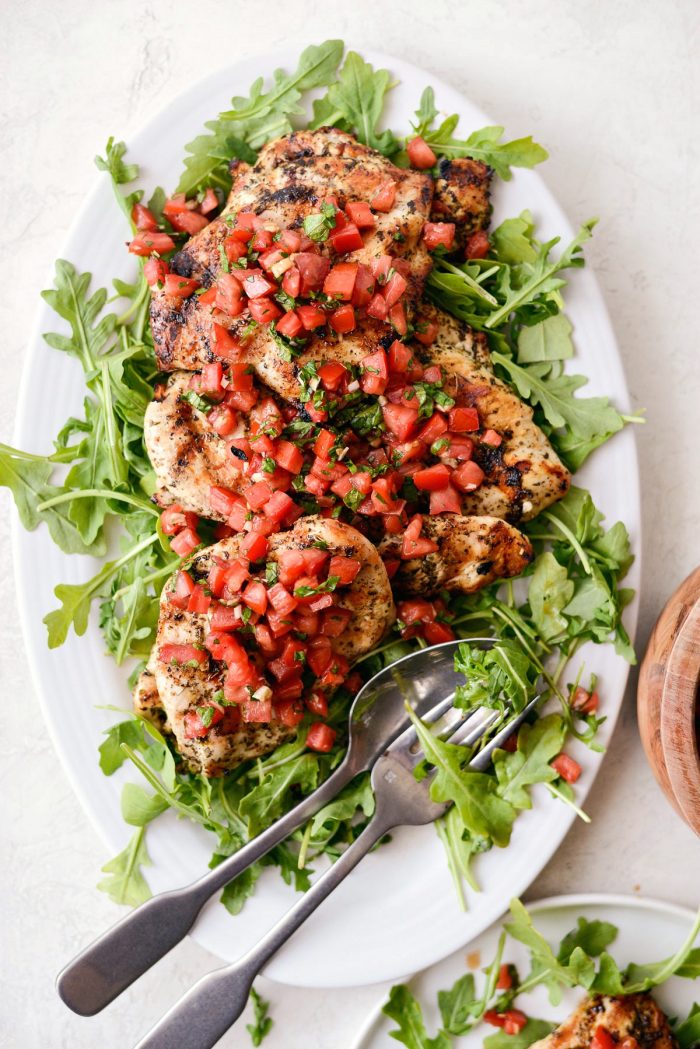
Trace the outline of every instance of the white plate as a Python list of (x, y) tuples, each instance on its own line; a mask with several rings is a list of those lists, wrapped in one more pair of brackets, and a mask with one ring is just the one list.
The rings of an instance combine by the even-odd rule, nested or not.
[[(374, 853), (267, 968), (271, 978), (301, 986), (349, 986), (392, 979), (442, 958), (487, 927), (502, 913), (508, 899), (526, 888), (554, 853), (574, 818), (568, 808), (536, 790), (533, 809), (519, 818), (509, 851), (495, 850), (481, 858), (476, 871), (485, 890), (477, 897), (470, 893), (468, 913), (459, 912), (442, 849), (432, 828), (400, 831), (391, 845)], [(70, 636), (64, 647), (49, 653), (41, 618), (57, 604), (52, 589), (59, 582), (76, 583), (89, 577), (98, 567), (92, 559), (65, 556), (51, 542), (44, 528), (30, 535), (15, 526), (14, 549), (21, 618), (45, 718), (75, 790), (112, 854), (122, 849), (130, 833), (120, 817), (120, 786), (139, 775), (126, 767), (108, 780), (97, 767), (97, 745), (115, 716), (95, 707), (102, 704), (129, 705), (125, 674), (106, 656), (94, 615), (85, 638)], [(253, 79), (278, 67), (293, 68), (297, 54), (287, 53), (244, 62), (200, 82), (158, 115), (130, 143), (130, 158), (141, 163), (144, 186), (173, 186), (178, 177), (185, 143), (237, 93), (245, 93)], [(28, 349), (14, 440), (23, 449), (45, 453), (66, 417), (82, 410), (83, 384), (77, 363), (44, 345), (39, 333), (62, 328), (55, 315), (43, 305)], [(597, 284), (589, 270), (574, 273), (566, 305), (575, 326), (579, 354), (575, 366), (591, 377), (588, 393), (610, 395), (623, 411), (629, 408), (627, 390), (614, 337)], [(108, 283), (115, 274), (133, 278), (134, 264), (123, 248), (128, 234), (105, 177), (101, 177), (86, 201), (65, 245), (63, 256), (94, 275), (94, 287)], [(234, 960), (293, 902), (294, 894), (272, 870), (265, 872), (255, 897), (235, 920), (214, 902), (201, 917), (193, 936), (220, 957)], [(640, 550), (640, 516), (636, 452), (632, 432), (624, 432), (593, 457), (578, 479), (591, 490), (610, 523), (623, 518), (630, 530), (635, 551)], [(167, 814), (148, 830), (148, 848), (154, 865), (145, 873), (154, 892), (187, 882), (205, 870), (214, 841), (198, 828)], [(464, 131), (493, 123), (467, 100), (431, 74), (384, 55), (367, 53), (368, 60), (391, 69), (401, 83), (392, 93), (386, 122), (405, 131), (425, 85), (434, 85), (439, 106), (461, 114)], [(511, 183), (498, 183), (494, 195), (496, 221), (530, 207), (544, 237), (572, 235), (572, 228), (538, 174), (518, 171)], [(608, 646), (585, 652), (590, 669), (598, 672), (607, 721), (602, 734), (605, 743), (614, 727), (628, 673), (627, 665)], [(577, 798), (583, 800), (602, 759), (582, 748), (571, 748), (584, 767)], [(637, 603), (627, 608), (626, 625), (634, 633)], [(630, 573), (629, 586), (639, 587), (639, 562)]]
[[(610, 922), (618, 927), (618, 937), (607, 950), (622, 968), (631, 962), (641, 964), (657, 961), (672, 955), (685, 940), (694, 919), (694, 912), (668, 903), (619, 895), (588, 894), (548, 898), (528, 905), (528, 910), (534, 914), (536, 927), (554, 946), (575, 926), (578, 916)], [(440, 1025), (437, 991), (451, 987), (463, 973), (487, 965), (493, 957), (501, 926), (500, 922), (459, 951), (410, 980), (410, 989), (421, 1004), (428, 1032), (433, 1034)], [(559, 1006), (550, 1006), (545, 989), (538, 988), (533, 993), (522, 995), (516, 1004), (529, 1016), (560, 1023), (585, 996), (581, 988), (566, 990)], [(674, 976), (652, 992), (667, 1016), (685, 1018), (697, 997), (697, 982)], [(381, 1012), (387, 998), (385, 994), (349, 1049), (395, 1049), (397, 1043), (388, 1033), (397, 1026)], [(528, 970), (528, 953), (525, 947), (508, 939), (502, 960), (517, 965), (522, 978)], [(480, 1025), (467, 1035), (454, 1039), (455, 1049), (481, 1049), (484, 1035), (494, 1029)]]

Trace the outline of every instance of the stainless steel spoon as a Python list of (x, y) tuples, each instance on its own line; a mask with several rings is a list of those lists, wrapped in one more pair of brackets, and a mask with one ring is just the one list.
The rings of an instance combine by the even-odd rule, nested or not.
[[(454, 670), (454, 654), (460, 641), (453, 641), (408, 655), (375, 675), (357, 694), (349, 714), (349, 746), (343, 762), (319, 788), (237, 852), (190, 885), (159, 894), (132, 911), (80, 953), (58, 974), (57, 991), (67, 1006), (80, 1015), (93, 1015), (100, 1011), (185, 937), (209, 898), (298, 829), (360, 773), (367, 772), (408, 724), (406, 702), (422, 716), (442, 698), (451, 697), (464, 678)], [(489, 639), (476, 638), (469, 641), (488, 648), (493, 642)]]

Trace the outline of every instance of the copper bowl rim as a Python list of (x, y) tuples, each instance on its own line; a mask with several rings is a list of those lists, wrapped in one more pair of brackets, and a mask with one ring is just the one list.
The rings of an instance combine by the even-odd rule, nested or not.
[(687, 823), (700, 835), (700, 758), (696, 720), (697, 705), (700, 688), (700, 601), (697, 601), (687, 616), (671, 649), (663, 683), (660, 716), (660, 739), (670, 784), (678, 806)]

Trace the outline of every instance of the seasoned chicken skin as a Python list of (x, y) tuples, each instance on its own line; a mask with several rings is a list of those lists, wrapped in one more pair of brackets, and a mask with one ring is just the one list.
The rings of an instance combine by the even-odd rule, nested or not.
[(144, 426), (144, 440), (149, 457), (155, 471), (158, 485), (154, 498), (159, 505), (165, 506), (178, 502), (185, 508), (208, 518), (226, 520), (225, 515), (220, 514), (210, 506), (209, 492), (211, 485), (218, 485), (236, 492), (250, 483), (239, 467), (240, 461), (230, 452), (230, 443), (221, 438), (210, 425), (205, 414), (194, 407), (181, 396), (189, 389), (190, 373), (178, 372), (170, 377), (164, 394), (151, 402), (146, 412)]
[[(185, 715), (213, 697), (223, 686), (225, 665), (211, 659), (207, 666), (165, 664), (159, 657), (153, 663), (156, 689), (177, 743), (178, 750), (193, 771), (200, 771), (209, 776), (219, 775), (246, 760), (269, 752), (295, 732), (278, 722), (241, 724), (232, 732), (223, 731), (220, 724), (213, 725), (204, 739), (188, 739), (185, 734)], [(356, 530), (335, 520), (309, 516), (299, 520), (291, 530), (269, 536), (268, 561), (276, 561), (282, 551), (308, 548), (319, 542), (326, 544), (329, 553), (355, 558), (362, 562), (362, 568), (352, 584), (336, 593), (339, 605), (352, 611), (352, 617), (343, 633), (333, 640), (334, 651), (352, 661), (375, 646), (392, 624), (396, 614), (385, 568), (375, 547)], [(155, 649), (169, 644), (202, 646), (209, 631), (209, 615), (186, 612), (175, 607), (167, 600), (173, 585), (171, 581), (163, 590)], [(234, 561), (239, 557), (243, 534), (219, 542), (194, 557), (190, 570), (196, 577), (206, 577), (214, 561)], [(143, 697), (146, 682), (140, 684), (139, 697)]]
[[(252, 211), (271, 223), (271, 227), (300, 228), (306, 215), (318, 211), (321, 201), (334, 195), (342, 208), (348, 201), (369, 200), (388, 179), (396, 183), (396, 202), (390, 214), (377, 213), (375, 229), (365, 234), (363, 248), (342, 257), (347, 261), (368, 263), (383, 254), (403, 259), (408, 263), (406, 305), (419, 298), (432, 263), (421, 237), (423, 224), (430, 214), (434, 183), (427, 173), (397, 168), (377, 152), (357, 142), (353, 136), (331, 127), (312, 131), (300, 131), (265, 145), (254, 166), (241, 165), (224, 212), (202, 231), (194, 236), (173, 260), (172, 269), (183, 276), (192, 277), (209, 287), (220, 268), (220, 248), (231, 229), (227, 222), (238, 210)], [(184, 300), (154, 290), (151, 304), (151, 322), (158, 365), (164, 372), (178, 369), (195, 370), (216, 358), (211, 341), (213, 320), (239, 336), (248, 323), (202, 306), (196, 295)], [(250, 341), (251, 362), (262, 379), (284, 396), (289, 396), (289, 388), (282, 389), (269, 380), (283, 363), (276, 343), (265, 326)], [(357, 359), (373, 351), (388, 328), (369, 319), (342, 341), (351, 345), (358, 344)], [(321, 251), (330, 255), (331, 247), (325, 243)], [(341, 339), (332, 339), (328, 352)], [(318, 357), (319, 350), (311, 352), (311, 358)]]
[(619, 1042), (628, 1037), (635, 1039), (640, 1049), (677, 1049), (677, 1043), (670, 1029), (666, 1016), (649, 994), (633, 994), (626, 996), (596, 996), (586, 999), (573, 1014), (545, 1038), (535, 1042), (531, 1049), (588, 1049), (596, 1028), (601, 1025)]
[(464, 496), (462, 504), (463, 513), (498, 517), (512, 522), (527, 521), (567, 493), (570, 483), (570, 473), (559, 459), (546, 436), (533, 420), (533, 412), (508, 385), (495, 377), (485, 335), (472, 330), (452, 316), (434, 307), (426, 306), (421, 315), (438, 322), (438, 336), (431, 346), (418, 348), (417, 355), (424, 365), (437, 364), (448, 377), (444, 389), (461, 404), (477, 408), (483, 429), (494, 429), (502, 438), (502, 444), (495, 449), (477, 443), (473, 458), (485, 472), (486, 478), (477, 490)]
[[(467, 593), (475, 592), (497, 579), (517, 576), (529, 564), (533, 557), (531, 543), (513, 526), (496, 518), (445, 514), (423, 518), (422, 535), (438, 544), (438, 551), (419, 558), (401, 561), (392, 581), (399, 596), (421, 595), (430, 596), (442, 589), (457, 590)], [(389, 535), (380, 543), (379, 550), (384, 559), (400, 556), (403, 537), (399, 535)]]
[(435, 191), (432, 208), (431, 219), (435, 221), (454, 222), (456, 226), (455, 248), (461, 248), (472, 233), (488, 228), (491, 211), (489, 196), (493, 172), (491, 168), (479, 161), (468, 158), (458, 158), (453, 160), (442, 158), (438, 167), (438, 175), (435, 180)]

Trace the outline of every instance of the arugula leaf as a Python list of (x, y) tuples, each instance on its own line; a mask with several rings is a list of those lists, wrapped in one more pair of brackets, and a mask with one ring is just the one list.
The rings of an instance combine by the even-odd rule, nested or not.
[(700, 1005), (694, 1003), (687, 1018), (674, 1026), (674, 1034), (680, 1049), (693, 1049), (700, 1044)]
[(561, 613), (574, 596), (574, 583), (569, 580), (566, 568), (560, 565), (550, 551), (546, 551), (537, 558), (528, 591), (528, 598), (533, 620), (544, 639), (549, 641), (564, 633), (567, 628), (567, 620)]
[(105, 149), (105, 157), (95, 156), (94, 162), (98, 169), (108, 173), (115, 189), (115, 196), (129, 223), (132, 223), (131, 214), (133, 205), (141, 199), (142, 191), (138, 190), (126, 195), (118, 192), (117, 187), (131, 182), (138, 177), (139, 169), (137, 165), (124, 163), (124, 157), (127, 151), (125, 142), (115, 142), (114, 138), (110, 136)]
[(694, 945), (700, 931), (700, 910), (686, 939), (673, 956), (660, 962), (643, 965), (632, 964), (626, 969), (625, 992), (629, 994), (644, 992), (662, 983), (674, 974), (695, 980), (700, 974), (700, 948), (694, 950)]
[(483, 1049), (525, 1049), (534, 1043), (547, 1036), (555, 1029), (556, 1024), (544, 1020), (528, 1018), (527, 1023), (517, 1034), (507, 1034), (501, 1030), (487, 1036), (483, 1039)]
[(430, 797), (437, 802), (454, 803), (466, 828), (476, 836), (488, 836), (501, 848), (508, 844), (515, 815), (515, 809), (499, 795), (493, 776), (463, 768), (471, 754), (467, 748), (441, 741), (416, 715), (412, 709), (408, 709), (427, 761), (436, 768), (435, 775), (430, 786)]
[(253, 1003), (254, 1015), (254, 1024), (246, 1024), (246, 1028), (250, 1035), (253, 1046), (259, 1047), (273, 1026), (273, 1022), (269, 1015), (269, 1003), (252, 986), (250, 994)]
[(69, 508), (65, 503), (42, 510), (37, 509), (62, 493), (63, 489), (50, 484), (49, 480), (55, 468), (55, 460), (51, 457), (34, 456), (0, 444), (0, 486), (6, 487), (11, 491), (20, 520), (25, 529), (32, 531), (44, 520), (52, 539), (60, 549), (67, 553), (90, 553), (99, 557), (105, 553), (106, 545), (102, 534), (98, 533), (86, 541), (75, 522), (70, 517)]
[(474, 1018), (479, 1016), (482, 1003), (476, 994), (474, 977), (470, 972), (459, 977), (450, 990), (438, 991), (438, 1002), (444, 1030), (449, 1034), (457, 1036), (466, 1032), (472, 1025)]
[(143, 827), (167, 809), (169, 804), (157, 795), (149, 795), (141, 786), (131, 783), (127, 783), (123, 786), (121, 801), (121, 810), (122, 816), (126, 823), (138, 827)]
[(41, 292), (42, 297), (55, 312), (70, 324), (72, 333), (70, 337), (53, 333), (43, 334), (48, 345), (77, 358), (88, 376), (94, 373), (99, 355), (104, 351), (115, 331), (117, 318), (113, 313), (100, 316), (107, 301), (106, 289), (99, 289), (88, 297), (88, 293), (92, 277), (90, 273), (79, 274), (72, 263), (59, 259), (56, 263), (55, 287)]
[(578, 917), (577, 926), (573, 929), (562, 939), (557, 956), (558, 960), (563, 964), (568, 963), (574, 950), (578, 947), (591, 957), (599, 957), (616, 938), (619, 930), (614, 924), (598, 920), (588, 921), (585, 917)]
[(323, 111), (328, 119), (332, 112), (340, 117), (348, 127), (354, 129), (359, 141), (389, 156), (397, 150), (397, 144), (393, 134), (389, 129), (379, 133), (377, 127), (384, 105), (385, 95), (392, 86), (391, 75), (387, 70), (375, 70), (355, 52), (351, 51), (347, 55), (336, 81), (330, 85)]
[(316, 845), (330, 840), (340, 825), (353, 819), (359, 808), (367, 819), (374, 814), (375, 806), (375, 799), (368, 774), (359, 777), (346, 787), (314, 816), (311, 822), (311, 841)]
[(498, 259), (503, 263), (514, 266), (520, 263), (532, 263), (536, 261), (538, 244), (534, 237), (534, 220), (530, 210), (524, 210), (520, 216), (506, 219), (497, 227), (490, 232), (489, 237), (492, 249)]
[(547, 318), (535, 325), (522, 328), (518, 336), (518, 361), (520, 365), (549, 361), (557, 361), (567, 359), (573, 356), (574, 351), (571, 336), (572, 326), (565, 314), (559, 313)]
[(302, 53), (296, 71), (290, 75), (279, 69), (274, 72), (272, 86), (265, 92), (263, 78), (258, 78), (251, 87), (249, 98), (233, 97), (231, 109), (223, 111), (217, 118), (204, 124), (209, 133), (198, 136), (184, 147), (188, 154), (177, 190), (189, 195), (210, 185), (219, 187), (227, 194), (231, 184), (229, 163), (234, 157), (252, 164), (256, 158), (255, 151), (269, 140), (289, 133), (292, 129), (290, 118), (303, 112), (300, 102), (303, 92), (332, 82), (341, 60), (344, 46), (340, 40), (329, 40), (320, 45), (307, 47)]
[(110, 776), (123, 764), (127, 757), (122, 747), (123, 742), (134, 748), (139, 748), (143, 741), (143, 730), (141, 722), (134, 717), (111, 726), (105, 733), (106, 738), (99, 747), (100, 758), (99, 762), (101, 770), (105, 775)]
[(318, 785), (319, 768), (318, 759), (310, 753), (305, 753), (267, 773), (261, 782), (242, 798), (239, 807), (239, 814), (247, 820), (248, 832), (251, 837), (255, 836), (281, 816), (289, 807), (292, 789), (297, 788), (306, 795)]
[(467, 708), (483, 706), (504, 710), (508, 702), (517, 713), (534, 697), (538, 670), (533, 664), (532, 660), (517, 642), (509, 639), (501, 639), (488, 649), (465, 642), (459, 646), (455, 655), (455, 670), (465, 675), (466, 683), (457, 687), (455, 697), (455, 705)]
[(558, 777), (550, 763), (562, 749), (566, 735), (566, 725), (561, 715), (551, 714), (541, 718), (533, 725), (523, 724), (519, 730), (517, 750), (512, 753), (496, 749), (494, 756), (494, 765), (502, 798), (517, 809), (530, 809), (532, 804), (528, 788), (534, 784), (552, 782)]
[(390, 1031), (390, 1036), (409, 1049), (450, 1049), (451, 1041), (444, 1032), (440, 1032), (433, 1038), (428, 1036), (420, 1005), (410, 991), (405, 985), (398, 985), (391, 988), (388, 1000), (381, 1011), (398, 1025), (398, 1029)]
[(117, 903), (135, 907), (149, 899), (151, 894), (140, 867), (152, 865), (145, 846), (144, 828), (142, 827), (136, 831), (123, 851), (104, 865), (101, 869), (107, 876), (98, 883), (97, 888), (106, 893)]

